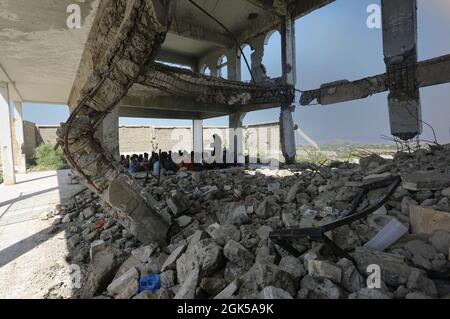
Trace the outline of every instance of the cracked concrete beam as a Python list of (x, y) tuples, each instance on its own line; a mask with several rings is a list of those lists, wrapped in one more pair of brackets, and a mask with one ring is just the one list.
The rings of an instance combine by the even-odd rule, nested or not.
[[(300, 104), (305, 106), (308, 105), (316, 99), (319, 104), (324, 105), (334, 104), (349, 101), (366, 98), (371, 95), (387, 91), (388, 86), (386, 73), (378, 75), (354, 81), (342, 80), (324, 84), (318, 89), (303, 92), (301, 97)], [(420, 88), (442, 84), (446, 83), (450, 83), (450, 55), (443, 56), (419, 62), (417, 67), (416, 76), (417, 86)]]
[(417, 78), (417, 83), (419, 87), (425, 87), (447, 83), (450, 83), (450, 55), (446, 55), (439, 57), (420, 62), (418, 66), (416, 78)]
[(420, 97), (419, 89), (416, 84), (417, 52), (417, 5), (416, 0), (382, 0), (383, 34), (383, 48), (387, 72), (387, 80), (390, 93), (388, 97), (389, 111), (391, 134), (405, 140), (413, 138), (423, 131)]
[(121, 223), (143, 244), (154, 243), (166, 244), (168, 230), (169, 226), (141, 195), (132, 178), (119, 164), (101, 141), (95, 138), (96, 131), (106, 117), (120, 102), (145, 68), (145, 64), (154, 60), (165, 38), (175, 7), (175, 0), (105, 0), (100, 3), (94, 26), (91, 30), (80, 65), (69, 102), (71, 114), (68, 120), (58, 131), (58, 143), (62, 148), (70, 166), (76, 174), (80, 176), (82, 182), (97, 194), (117, 212)]
[(177, 96), (160, 96), (150, 93), (144, 95), (141, 91), (139, 96), (131, 95), (126, 96), (120, 103), (121, 107), (136, 107), (157, 110), (183, 111), (188, 112), (203, 112), (216, 113), (220, 115), (233, 113), (236, 109), (235, 106), (231, 105), (218, 104), (214, 105), (194, 102), (195, 101)]

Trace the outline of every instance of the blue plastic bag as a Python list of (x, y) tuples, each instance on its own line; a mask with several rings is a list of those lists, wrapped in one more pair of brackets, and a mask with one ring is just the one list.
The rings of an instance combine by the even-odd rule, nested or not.
[(159, 275), (148, 275), (150, 276), (145, 276), (141, 278), (139, 288), (139, 293), (147, 291), (154, 292), (158, 291), (160, 289), (161, 285), (161, 279)]

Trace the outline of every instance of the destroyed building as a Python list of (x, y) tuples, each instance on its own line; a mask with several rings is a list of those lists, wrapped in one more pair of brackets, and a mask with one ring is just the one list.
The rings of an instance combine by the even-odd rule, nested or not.
[[(67, 244), (72, 249), (69, 259), (83, 269), (83, 285), (73, 295), (82, 298), (132, 298), (153, 299), (232, 298), (329, 299), (350, 298), (386, 299), (450, 298), (449, 258), (450, 204), (450, 145), (435, 145), (409, 153), (399, 152), (391, 161), (375, 155), (361, 160), (360, 164), (340, 163), (324, 166), (296, 164), (295, 126), (292, 115), (297, 101), (306, 106), (314, 102), (324, 105), (363, 98), (389, 90), (388, 103), (391, 133), (402, 140), (410, 140), (422, 132), (420, 88), (450, 82), (450, 56), (445, 56), (418, 62), (416, 0), (382, 0), (383, 44), (386, 73), (354, 81), (337, 81), (306, 92), (296, 90), (295, 20), (335, 1), (331, 0), (237, 0), (217, 1), (213, 16), (209, 1), (173, 0), (103, 0), (83, 2), (83, 28), (69, 44), (64, 9), (51, 7), (51, 1), (27, 3), (27, 12), (41, 12), (61, 24), (53, 30), (34, 14), (16, 22), (13, 14), (24, 14), (21, 1), (8, 7), (14, 28), (0, 52), (25, 51), (29, 42), (18, 42), (21, 33), (29, 33), (32, 24), (43, 31), (30, 41), (48, 44), (48, 61), (39, 61), (12, 55), (0, 71), (2, 159), (5, 184), (15, 184), (15, 166), (24, 168), (24, 158), (14, 164), (11, 117), (8, 100), (14, 101), (16, 119), (21, 120), (21, 103), (26, 101), (69, 104), (71, 117), (58, 130), (58, 145), (63, 151), (72, 170), (89, 190), (75, 196), (74, 203), (58, 207), (46, 216), (52, 219), (55, 229), (67, 228)], [(244, 156), (242, 128), (245, 115), (251, 111), (280, 107), (280, 143), (284, 163), (280, 170), (234, 168), (222, 170), (166, 172), (161, 178), (143, 182), (133, 177), (119, 165), (118, 116), (193, 120), (193, 153), (203, 155), (202, 120), (227, 115), (229, 120), (232, 159), (241, 163)], [(280, 30), (282, 53), (282, 78), (269, 79), (262, 64), (265, 40), (273, 30)], [(370, 286), (367, 277), (372, 265), (380, 266), (381, 278)], [(250, 83), (241, 82), (241, 58), (246, 60), (252, 79)], [(254, 52), (248, 60), (239, 48), (247, 42)], [(219, 69), (227, 68), (228, 79), (220, 78)], [(72, 69), (65, 68), (67, 58), (73, 63)], [(156, 282), (145, 290), (146, 280)], [(61, 8), (70, 5), (70, 1), (61, 1)], [(189, 71), (172, 65), (189, 66)], [(40, 79), (39, 74), (51, 74), (45, 79)], [(212, 70), (210, 76), (204, 75), (206, 69)]]

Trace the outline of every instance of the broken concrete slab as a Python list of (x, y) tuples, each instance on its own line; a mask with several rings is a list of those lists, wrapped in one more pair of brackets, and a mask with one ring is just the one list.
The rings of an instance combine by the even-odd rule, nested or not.
[(161, 269), (161, 272), (164, 272), (168, 270), (175, 270), (176, 268), (176, 263), (177, 261), (186, 250), (187, 249), (187, 245), (181, 245), (181, 246), (175, 249), (167, 259), (164, 263)]
[(200, 269), (197, 267), (193, 269), (185, 276), (183, 283), (174, 298), (175, 299), (194, 299), (198, 284), (199, 284), (200, 273)]
[(217, 223), (214, 224), (209, 226), (207, 230), (210, 236), (214, 239), (216, 243), (222, 246), (224, 246), (229, 240), (233, 240), (239, 242), (241, 238), (241, 233), (239, 229), (235, 226), (231, 224), (225, 225), (221, 225)]
[(95, 255), (96, 254), (106, 248), (106, 243), (102, 240), (98, 240), (93, 242), (92, 241), (90, 248), (90, 260), (92, 260)]
[(192, 217), (188, 216), (181, 216), (176, 220), (179, 227), (183, 228), (189, 225), (192, 221), (193, 220)]
[(450, 246), (450, 233), (446, 231), (440, 230), (436, 230), (433, 234), (429, 239), (430, 242), (437, 251), (445, 255), (448, 255)]
[(438, 296), (438, 292), (436, 286), (432, 280), (430, 279), (421, 271), (415, 269), (411, 271), (406, 287), (412, 292), (419, 292), (423, 293), (428, 296), (432, 297), (436, 297)]
[(289, 255), (284, 257), (280, 260), (279, 267), (284, 271), (288, 273), (296, 280), (298, 280), (302, 278), (306, 273), (306, 271), (301, 261), (297, 258)]
[(324, 278), (328, 279), (332, 281), (337, 284), (341, 283), (342, 275), (342, 269), (330, 262), (321, 260), (308, 260), (308, 274), (313, 277)]
[(331, 281), (325, 278), (317, 278), (307, 275), (301, 280), (300, 285), (303, 295), (304, 293), (304, 298), (313, 299), (340, 299), (342, 294), (342, 290)]
[(139, 273), (136, 268), (132, 268), (113, 281), (107, 288), (108, 293), (116, 299), (130, 299), (138, 292), (139, 284), (138, 282), (139, 278)]
[(213, 298), (218, 300), (223, 299), (229, 299), (239, 290), (241, 285), (241, 281), (238, 279), (237, 279), (232, 282), (224, 289), (218, 294)]
[(184, 194), (179, 191), (173, 193), (171, 197), (167, 200), (167, 204), (168, 206), (171, 210), (174, 216), (177, 217), (189, 210), (189, 204)]
[(202, 279), (200, 284), (200, 288), (204, 291), (210, 296), (215, 296), (221, 292), (227, 285), (226, 279), (221, 278), (207, 277)]
[(365, 281), (363, 277), (353, 263), (349, 259), (343, 258), (338, 261), (337, 265), (342, 268), (342, 277), (341, 284), (348, 292), (353, 293), (360, 291), (366, 285)]
[(434, 170), (435, 171), (417, 171), (403, 177), (403, 188), (413, 191), (431, 191), (440, 190), (446, 188), (450, 186), (450, 174), (446, 174), (442, 172)]
[(417, 234), (423, 233), (430, 234), (434, 233), (437, 230), (442, 230), (450, 232), (450, 213), (438, 211), (431, 208), (422, 207), (412, 205), (414, 206), (410, 206), (410, 219), (411, 229), (412, 233)]
[(257, 296), (261, 290), (268, 286), (274, 286), (285, 290), (294, 297), (297, 291), (297, 285), (292, 276), (277, 266), (272, 264), (267, 264), (255, 263), (251, 269), (246, 274), (241, 277), (242, 285), (240, 289), (240, 293), (242, 296), (253, 297), (257, 297)]
[(225, 246), (223, 252), (225, 257), (232, 262), (244, 268), (249, 269), (253, 265), (256, 257), (243, 246), (234, 240), (229, 240)]
[(404, 286), (407, 282), (411, 271), (411, 269), (407, 264), (405, 257), (396, 254), (386, 253), (371, 250), (361, 247), (357, 247), (353, 255), (358, 267), (358, 270), (362, 273), (366, 273), (369, 265), (379, 265), (381, 269), (384, 283), (396, 287), (403, 284)]
[(204, 239), (193, 245), (189, 246), (184, 254), (176, 261), (177, 276), (180, 284), (184, 284), (187, 277), (193, 270), (199, 268), (201, 272), (200, 276), (203, 277), (212, 274), (222, 266), (223, 262), (223, 249), (211, 239)]
[(409, 251), (412, 255), (411, 261), (416, 265), (423, 268), (430, 270), (432, 269), (432, 260), (437, 258), (438, 254), (434, 247), (428, 244), (421, 240), (414, 240), (407, 242), (404, 246), (404, 248)]

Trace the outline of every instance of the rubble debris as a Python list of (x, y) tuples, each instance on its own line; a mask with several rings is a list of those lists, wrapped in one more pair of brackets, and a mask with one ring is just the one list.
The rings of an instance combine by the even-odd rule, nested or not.
[(405, 285), (407, 283), (411, 270), (411, 269), (407, 264), (405, 257), (398, 255), (387, 253), (370, 250), (366, 248), (360, 247), (355, 250), (355, 252), (353, 256), (361, 273), (366, 273), (369, 265), (379, 265), (383, 271), (383, 279), (386, 284), (393, 286)]
[[(185, 169), (183, 178), (164, 172), (159, 186), (152, 179), (140, 190), (153, 198), (153, 206), (168, 214), (173, 223), (166, 243), (142, 243), (122, 225), (122, 216), (88, 191), (76, 196), (80, 209), (70, 205), (45, 216), (55, 223), (65, 218), (69, 221), (53, 227), (66, 229), (70, 261), (80, 264), (86, 276), (86, 282), (76, 296), (82, 297), (163, 299), (178, 298), (259, 298), (265, 295), (287, 298), (367, 298), (444, 298), (450, 294), (449, 231), (444, 222), (428, 223), (434, 226), (417, 232), (418, 227), (428, 227), (425, 219), (413, 219), (409, 211), (431, 212), (430, 219), (450, 214), (450, 207), (442, 207), (448, 199), (445, 189), (411, 191), (400, 185), (390, 198), (370, 215), (326, 232), (327, 236), (347, 253), (349, 258), (343, 258), (326, 245), (302, 237), (291, 242), (297, 253), (292, 254), (270, 238), (271, 232), (293, 227), (305, 226), (318, 227), (332, 223), (346, 216), (354, 198), (365, 184), (364, 177), (388, 173), (392, 176), (405, 176), (417, 170), (419, 165), (413, 155), (378, 162), (378, 158), (363, 165), (341, 163), (332, 168), (323, 166), (320, 175), (296, 165), (276, 171), (263, 170), (227, 169), (197, 172), (201, 177)], [(366, 276), (368, 266), (375, 264), (381, 266), (382, 276), (381, 289), (367, 289)], [(152, 275), (160, 276), (161, 287), (153, 293), (133, 291), (143, 277)], [(450, 152), (450, 146), (435, 150), (429, 159), (438, 170), (446, 167)], [(383, 189), (369, 191), (362, 199), (360, 205), (363, 209), (379, 201), (387, 191)], [(127, 273), (134, 274), (129, 281), (125, 281), (123, 295), (107, 288)], [(394, 224), (403, 230), (392, 238), (383, 234)], [(380, 246), (372, 244), (377, 234), (388, 241)], [(410, 224), (412, 233), (403, 234)]]
[(450, 186), (450, 174), (443, 174), (442, 172), (435, 170), (430, 171), (416, 171), (404, 177), (403, 186), (405, 189), (413, 191), (430, 191), (441, 190)]

